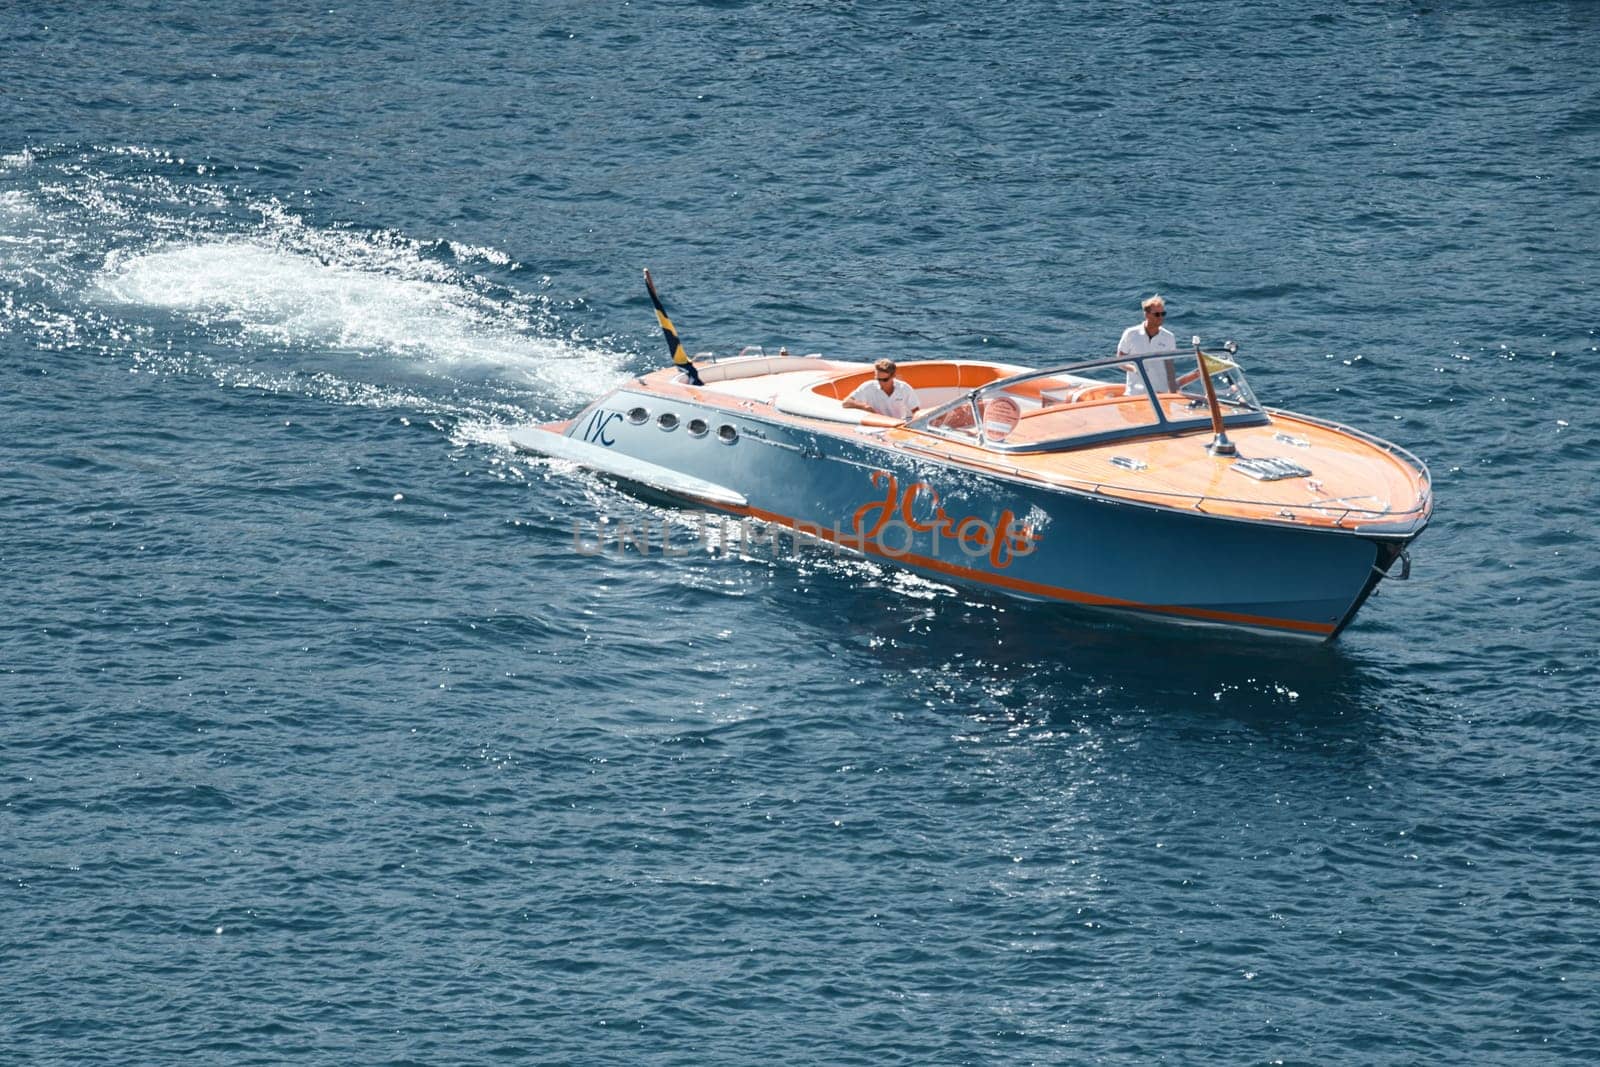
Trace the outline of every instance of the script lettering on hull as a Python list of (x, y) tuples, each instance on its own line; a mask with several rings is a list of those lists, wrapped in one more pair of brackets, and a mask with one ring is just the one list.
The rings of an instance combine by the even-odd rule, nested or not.
[(912, 537), (917, 533), (934, 533), (934, 555), (941, 541), (951, 540), (964, 555), (972, 558), (986, 557), (993, 568), (1003, 570), (1018, 556), (1031, 555), (1043, 534), (1029, 523), (1019, 520), (1011, 509), (1003, 509), (993, 524), (979, 515), (971, 514), (958, 518), (949, 515), (940, 503), (940, 494), (926, 481), (913, 482), (902, 488), (894, 474), (882, 469), (871, 472), (871, 482), (884, 495), (856, 509), (851, 518), (852, 529), (859, 541), (879, 543), (892, 525), (898, 525), (903, 536)]

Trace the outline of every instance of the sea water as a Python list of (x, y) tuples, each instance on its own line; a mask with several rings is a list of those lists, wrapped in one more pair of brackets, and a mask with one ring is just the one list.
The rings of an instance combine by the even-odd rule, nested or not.
[[(9, 1063), (1089, 1063), (1591, 1063), (1600, 1057), (1600, 747), (1596, 705), (1597, 248), (1600, 244), (1600, 7), (1582, 2), (1063, 4), (629, 2), (400, 6), (356, 0), (331, 6), (20, 2), (0, 11), (0, 1060)], [(979, 595), (824, 551), (772, 552), (508, 447), (512, 427), (557, 418), (666, 357), (639, 275), (650, 266), (690, 351), (755, 344), (854, 359), (950, 356), (1039, 365), (1109, 350), (1156, 290), (1180, 338), (1232, 339), (1265, 402), (1366, 428), (1426, 458), (1439, 503), (1408, 582), (1388, 582), (1332, 647), (1118, 623)], [(689, 555), (582, 550), (619, 523), (684, 535)], [(1208, 565), (1199, 542), (1173, 547), (1172, 568)]]

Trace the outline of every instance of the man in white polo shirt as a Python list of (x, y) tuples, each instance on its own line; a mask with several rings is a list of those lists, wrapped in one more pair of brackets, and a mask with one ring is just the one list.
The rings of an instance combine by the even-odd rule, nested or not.
[[(1117, 346), (1117, 355), (1130, 357), (1177, 352), (1174, 335), (1164, 327), (1165, 309), (1164, 298), (1158, 293), (1142, 301), (1141, 305), (1145, 316), (1143, 323), (1132, 326), (1123, 332)], [(1176, 369), (1172, 360), (1150, 360), (1144, 365), (1157, 392), (1174, 392), (1178, 387)], [(1126, 379), (1126, 391), (1128, 395), (1144, 393), (1147, 389), (1136, 365), (1128, 367)]]
[(877, 360), (874, 366), (874, 377), (856, 388), (842, 403), (842, 407), (875, 412), (896, 419), (907, 419), (919, 409), (919, 400), (914, 390), (909, 386), (896, 380), (896, 364), (887, 358)]

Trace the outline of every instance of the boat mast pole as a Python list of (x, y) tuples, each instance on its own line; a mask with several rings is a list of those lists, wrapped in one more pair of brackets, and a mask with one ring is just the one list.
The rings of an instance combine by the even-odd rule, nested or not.
[(1214, 435), (1212, 440), (1207, 446), (1207, 451), (1213, 455), (1232, 456), (1237, 454), (1236, 446), (1229, 440), (1225, 432), (1222, 413), (1209, 370), (1206, 365), (1206, 356), (1200, 348), (1200, 337), (1196, 335), (1192, 339), (1196, 355), (1198, 369), (1203, 382), (1211, 416)]
[(659, 324), (663, 331), (672, 360), (686, 374), (689, 385), (702, 387), (703, 383), (694, 365), (685, 352), (676, 331), (661, 302), (649, 270), (645, 268), (643, 272), (645, 281)]

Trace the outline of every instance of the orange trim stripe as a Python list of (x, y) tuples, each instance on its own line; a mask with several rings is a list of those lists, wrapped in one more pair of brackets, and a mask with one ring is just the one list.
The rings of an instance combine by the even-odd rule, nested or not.
[(757, 518), (835, 543), (844, 543), (890, 561), (908, 563), (957, 578), (1051, 599), (1092, 606), (1110, 607), (1190, 617), (1204, 620), (1296, 631), (1324, 636), (1333, 634), (1334, 624), (1257, 616), (1172, 605), (1155, 605), (1074, 591), (1027, 580), (966, 567), (943, 560), (906, 553), (896, 554), (887, 552), (869, 542), (864, 545), (858, 544), (858, 538), (839, 534), (787, 516), (753, 507), (731, 507), (717, 505), (718, 509)]

